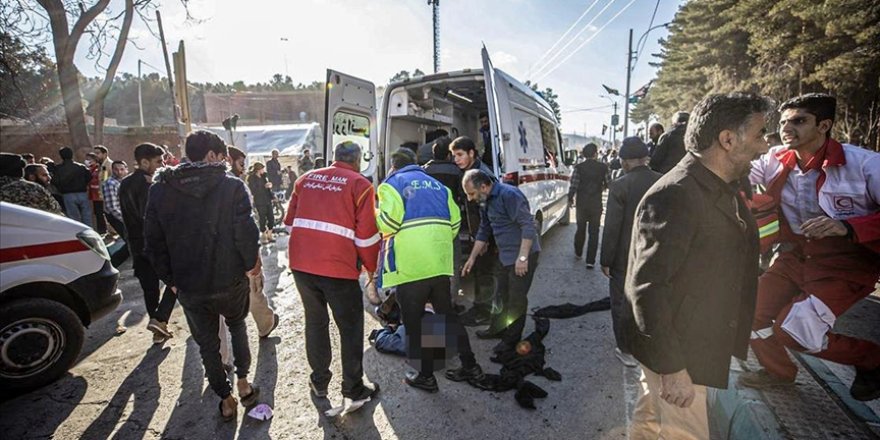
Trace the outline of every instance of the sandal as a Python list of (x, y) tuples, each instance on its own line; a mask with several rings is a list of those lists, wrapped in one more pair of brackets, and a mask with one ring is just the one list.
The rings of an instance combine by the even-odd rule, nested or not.
[(227, 422), (234, 421), (237, 417), (237, 406), (233, 407), (233, 410), (231, 415), (225, 415), (223, 412), (223, 401), (222, 399), (219, 403), (218, 408), (223, 422)]
[(245, 396), (240, 396), (241, 405), (247, 408), (256, 404), (260, 393), (260, 388), (251, 384), (251, 393)]

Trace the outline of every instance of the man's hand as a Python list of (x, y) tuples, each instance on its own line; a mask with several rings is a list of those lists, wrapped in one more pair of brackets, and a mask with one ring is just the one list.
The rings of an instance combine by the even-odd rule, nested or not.
[(257, 261), (254, 267), (250, 270), (245, 273), (249, 277), (256, 277), (260, 275), (261, 274), (262, 264), (261, 256), (258, 255)]
[(692, 404), (695, 397), (695, 389), (690, 377), (686, 369), (670, 374), (665, 374), (661, 375), (661, 380), (660, 397), (671, 404), (683, 408), (687, 408)]
[(473, 258), (468, 258), (468, 259), (464, 264), (462, 268), (462, 273), (461, 271), (462, 276), (467, 276), (471, 271), (475, 263), (475, 259)]
[(526, 275), (528, 271), (528, 260), (524, 261), (520, 261), (518, 258), (515, 264), (515, 271), (516, 275), (521, 277)]
[(601, 270), (603, 274), (604, 275), (608, 278), (610, 279), (612, 278), (610, 274), (610, 268), (607, 266), (601, 266)]
[(837, 236), (846, 236), (848, 231), (842, 221), (836, 220), (823, 215), (806, 221), (800, 226), (803, 233), (807, 238), (814, 239)]

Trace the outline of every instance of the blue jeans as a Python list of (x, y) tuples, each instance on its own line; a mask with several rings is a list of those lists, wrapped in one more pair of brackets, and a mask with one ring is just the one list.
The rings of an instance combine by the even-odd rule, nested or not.
[(93, 215), (92, 204), (86, 192), (80, 192), (76, 193), (70, 193), (62, 194), (66, 215), (71, 219), (82, 223), (93, 228)]

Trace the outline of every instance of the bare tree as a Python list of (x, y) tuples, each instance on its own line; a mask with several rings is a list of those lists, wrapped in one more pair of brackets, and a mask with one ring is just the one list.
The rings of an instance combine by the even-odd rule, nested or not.
[[(48, 43), (50, 34), (55, 51), (56, 67), (68, 128), (74, 148), (88, 148), (92, 145), (87, 132), (83, 99), (78, 70), (74, 63), (77, 48), (84, 34), (88, 35), (90, 43), (87, 58), (94, 60), (97, 68), (104, 71), (104, 77), (88, 108), (95, 118), (95, 143), (103, 143), (104, 123), (104, 102), (112, 86), (116, 73), (129, 39), (129, 32), (136, 14), (149, 26), (152, 21), (148, 13), (155, 9), (157, 0), (124, 0), (124, 11), (114, 15), (108, 8), (111, 0), (98, 0), (91, 7), (87, 7), (82, 0), (36, 0), (36, 4), (28, 0), (13, 0), (0, 6), (0, 25), (32, 44)], [(100, 63), (109, 55), (109, 62), (105, 67)], [(187, 9), (187, 20), (194, 20)], [(181, 0), (186, 9), (188, 0)], [(113, 46), (112, 53), (108, 53), (106, 49)], [(72, 28), (69, 21), (73, 21)], [(115, 43), (111, 44), (115, 36)]]

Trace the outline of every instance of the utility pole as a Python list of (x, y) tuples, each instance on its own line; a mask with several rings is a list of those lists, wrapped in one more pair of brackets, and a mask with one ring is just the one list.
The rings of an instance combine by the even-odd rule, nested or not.
[(439, 21), (440, 17), (439, 8), (439, 0), (428, 0), (428, 5), (433, 5), (433, 61), (434, 73), (439, 73), (440, 69), (440, 34)]
[(184, 145), (184, 134), (181, 129), (180, 120), (175, 94), (173, 75), (170, 62), (161, 19), (160, 11), (156, 9), (157, 24), (159, 29), (161, 45), (162, 45), (167, 77), (169, 85), (169, 91), (171, 95), (172, 107), (174, 122), (178, 132), (179, 138), (179, 146), (181, 149), (180, 153), (182, 153), (182, 146)]
[(143, 109), (142, 94), (142, 60), (138, 59), (138, 100), (139, 108), (140, 126), (143, 127), (145, 126), (144, 121)]
[(627, 56), (627, 63), (626, 82), (624, 110), (623, 132), (623, 136), (625, 139), (628, 135), (629, 103), (630, 105), (630, 86), (631, 80), (633, 51), (632, 46), (633, 34), (633, 30), (629, 29), (629, 34)]
[(619, 116), (617, 112), (617, 103), (616, 100), (613, 104), (613, 112), (610, 129), (611, 133), (611, 147), (613, 148), (615, 144), (616, 140), (616, 135), (617, 127), (619, 124)]

